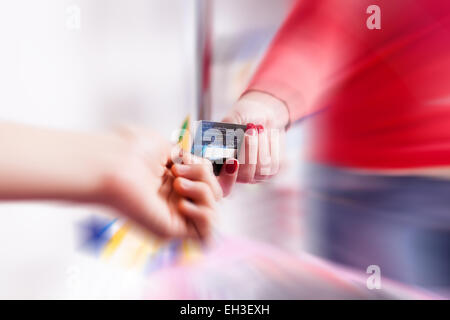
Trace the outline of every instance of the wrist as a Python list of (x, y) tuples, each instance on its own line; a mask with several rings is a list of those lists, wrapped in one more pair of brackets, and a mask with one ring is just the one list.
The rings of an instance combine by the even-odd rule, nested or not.
[(9, 200), (56, 200), (104, 203), (107, 198), (111, 198), (111, 190), (107, 185), (108, 177), (114, 177), (127, 171), (129, 167), (129, 159), (133, 157), (133, 143), (119, 134), (109, 133), (83, 133), (41, 128), (7, 123), (2, 123), (0, 127), (1, 136), (0, 145), (0, 199)]

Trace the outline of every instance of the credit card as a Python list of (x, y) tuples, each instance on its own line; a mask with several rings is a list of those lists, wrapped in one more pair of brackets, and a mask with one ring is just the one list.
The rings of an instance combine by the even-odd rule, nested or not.
[(191, 153), (197, 156), (209, 159), (212, 162), (215, 176), (219, 175), (221, 169), (226, 160), (232, 158), (237, 159), (243, 140), (246, 127), (247, 126), (238, 124), (206, 121), (202, 120), (195, 123), (196, 130), (192, 147)]

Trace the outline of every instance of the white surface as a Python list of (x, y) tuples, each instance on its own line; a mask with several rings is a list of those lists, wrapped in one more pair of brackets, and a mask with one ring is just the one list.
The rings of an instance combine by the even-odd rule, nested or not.
[[(194, 102), (193, 27), (192, 2), (184, 0), (15, 0), (0, 2), (0, 119), (53, 127), (89, 130), (108, 127), (120, 121), (129, 121), (152, 127), (169, 137), (172, 130), (178, 128), (186, 114), (195, 109)], [(138, 298), (142, 296), (143, 280), (141, 275), (103, 263), (77, 251), (77, 221), (96, 212), (95, 208), (76, 207), (68, 204), (18, 203), (2, 203), (0, 207), (0, 299), (22, 298), (29, 299), (52, 298)], [(282, 4), (290, 1), (266, 0), (262, 2), (253, 0), (235, 1), (216, 0), (217, 39), (237, 36), (241, 31), (268, 26), (274, 29), (287, 9)], [(222, 216), (231, 211), (222, 227), (228, 231), (238, 224), (240, 232), (252, 232), (256, 211), (241, 219), (239, 213), (246, 209), (236, 195), (223, 206)], [(74, 6), (80, 10), (80, 28), (70, 28), (70, 15)], [(241, 191), (253, 194), (246, 203), (252, 203), (255, 196), (251, 186), (241, 186)], [(220, 66), (216, 70), (221, 81), (231, 80)], [(278, 237), (273, 231), (266, 238), (271, 241)], [(229, 104), (229, 98), (220, 104), (223, 108)]]
[[(0, 2), (0, 71), (0, 118), (5, 119), (60, 127), (81, 128), (94, 128), (111, 125), (121, 121), (132, 121), (150, 125), (168, 135), (183, 119), (187, 109), (193, 107), (186, 84), (191, 82), (189, 59), (193, 54), (193, 47), (190, 9), (185, 0), (172, 0), (168, 1), (148, 0), (71, 0), (17, 0)], [(75, 7), (80, 9), (80, 28), (71, 28), (70, 22), (73, 16), (68, 9)]]
[[(169, 137), (172, 130), (178, 128), (188, 112), (194, 108), (191, 93), (194, 76), (192, 72), (193, 44), (193, 19), (188, 1), (182, 0), (159, 1), (155, 0), (16, 0), (0, 2), (0, 119), (53, 127), (77, 129), (101, 129), (122, 121), (129, 121), (153, 127)], [(92, 213), (92, 209), (64, 205), (7, 203), (0, 205), (0, 298), (66, 298), (71, 297), (102, 298), (136, 297), (139, 288), (130, 283), (130, 290), (118, 289), (127, 275), (126, 271), (114, 269), (76, 251), (76, 221)], [(74, 6), (80, 10), (80, 28), (72, 28), (71, 21)]]

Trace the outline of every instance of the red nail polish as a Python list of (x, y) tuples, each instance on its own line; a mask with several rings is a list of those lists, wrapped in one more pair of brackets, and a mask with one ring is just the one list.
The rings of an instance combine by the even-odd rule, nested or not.
[(257, 125), (256, 128), (258, 131), (258, 133), (260, 133), (264, 132), (264, 128), (263, 125)]
[(225, 168), (226, 172), (229, 174), (234, 174), (237, 169), (238, 165), (238, 164), (237, 160), (234, 160), (231, 162), (226, 163)]
[(252, 123), (248, 123), (246, 127), (246, 131), (252, 129), (256, 128), (256, 126)]

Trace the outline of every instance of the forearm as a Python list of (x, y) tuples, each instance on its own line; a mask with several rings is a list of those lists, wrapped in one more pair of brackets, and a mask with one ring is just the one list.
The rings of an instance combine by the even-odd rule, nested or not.
[(102, 196), (102, 186), (103, 178), (114, 165), (117, 152), (121, 147), (121, 141), (110, 135), (79, 133), (38, 128), (29, 126), (5, 123), (0, 123), (0, 199), (6, 200), (19, 199), (47, 199), (81, 201), (92, 201)]
[[(341, 17), (339, 13), (341, 4), (355, 16), (364, 15), (363, 1), (356, 1), (346, 0), (345, 5), (340, 1), (331, 0), (319, 1), (309, 0), (311, 1), (298, 1), (276, 35), (259, 67), (249, 85), (248, 91), (254, 90), (268, 93), (282, 101), (287, 105), (292, 122), (314, 112), (321, 107), (320, 102), (325, 92), (332, 87), (339, 71), (351, 58), (355, 49), (355, 43), (352, 39), (353, 34), (346, 32), (345, 20), (347, 13)], [(355, 37), (359, 34), (355, 30)]]

